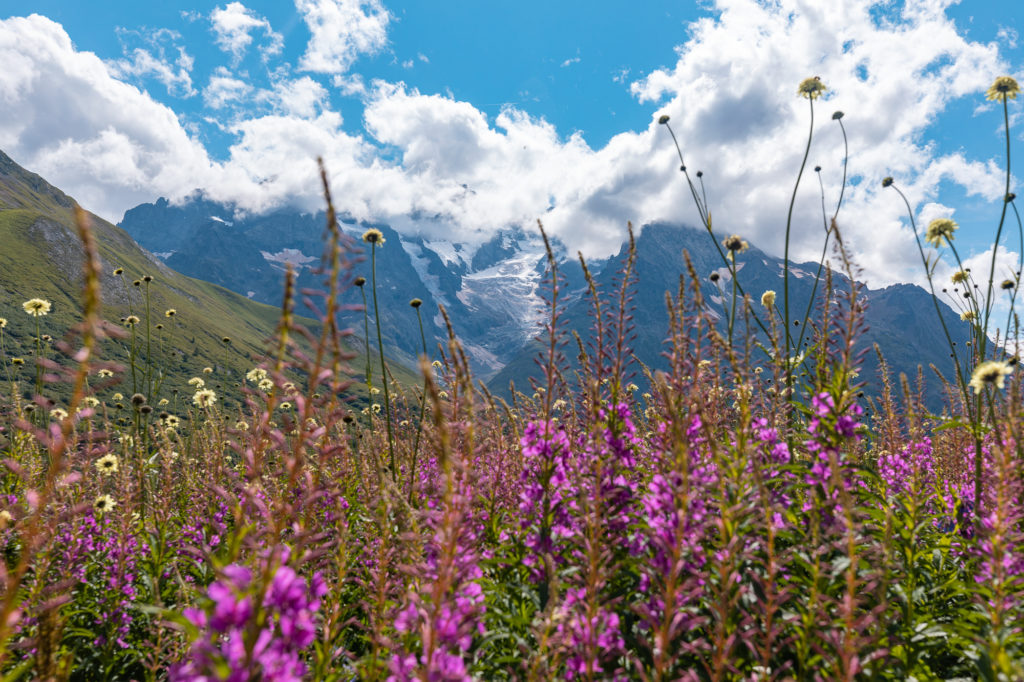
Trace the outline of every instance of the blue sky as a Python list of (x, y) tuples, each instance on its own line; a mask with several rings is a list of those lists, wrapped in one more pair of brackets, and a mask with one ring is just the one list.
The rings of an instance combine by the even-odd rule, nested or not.
[[(818, 125), (809, 165), (820, 165), (829, 203), (839, 194), (843, 143), (831, 111), (842, 108), (851, 146), (849, 190), (839, 222), (869, 282), (921, 281), (913, 238), (896, 197), (877, 186), (890, 173), (911, 199), (918, 220), (953, 216), (964, 256), (985, 260), (1002, 194), (1001, 114), (983, 95), (996, 75), (1022, 75), (1024, 10), (1015, 2), (920, 0), (902, 2), (781, 0), (765, 3), (749, 0), (610, 2), (321, 0), (147, 3), (43, 1), (0, 8), (0, 93), (8, 114), (0, 119), (0, 147), (107, 218), (117, 221), (126, 208), (163, 196), (180, 201), (196, 188), (243, 211), (264, 211), (289, 203), (311, 210), (319, 207), (313, 158), (323, 154), (344, 210), (358, 217), (387, 220), (401, 229), (476, 241), (507, 225), (532, 225), (538, 217), (571, 247), (597, 257), (618, 249), (628, 221), (696, 221), (667, 133), (654, 120), (669, 113), (691, 167), (703, 169), (718, 230), (739, 233), (771, 253), (781, 253), (786, 208), (807, 133), (809, 105), (794, 92), (801, 79), (818, 74), (830, 89), (815, 105)], [(817, 183), (809, 177), (797, 198), (794, 250), (798, 258), (813, 258), (820, 249), (821, 223)], [(1005, 260), (1014, 263), (1021, 246), (1013, 241)], [(1015, 124), (1024, 99), (1010, 103)]]

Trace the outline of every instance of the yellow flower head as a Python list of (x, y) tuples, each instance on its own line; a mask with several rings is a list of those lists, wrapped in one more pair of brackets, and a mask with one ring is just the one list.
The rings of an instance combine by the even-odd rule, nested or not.
[(729, 251), (733, 253), (742, 252), (746, 251), (750, 245), (738, 235), (731, 235), (722, 241), (722, 245)]
[(371, 409), (374, 414), (378, 414), (381, 410), (381, 405), (378, 403), (374, 403), (371, 405)]
[(137, 316), (133, 315), (128, 315), (124, 320), (124, 324), (129, 327), (134, 326), (140, 322), (140, 320)]
[(92, 396), (87, 396), (82, 399), (83, 404), (87, 407), (96, 407), (99, 405), (100, 401), (96, 398)]
[(96, 374), (101, 378), (109, 378), (113, 376), (113, 371), (106, 369), (100, 369)]
[(1009, 76), (1002, 76), (995, 79), (993, 83), (988, 89), (986, 93), (987, 100), (994, 100), (1015, 99), (1020, 90), (1019, 86), (1016, 80)]
[(976, 313), (972, 310), (968, 310), (961, 313), (960, 318), (963, 321), (974, 322), (977, 318)]
[(937, 248), (941, 246), (944, 237), (948, 241), (952, 240), (954, 231), (958, 229), (958, 224), (950, 218), (940, 218), (931, 221), (928, 226), (926, 231), (925, 240)]
[(267, 371), (262, 368), (254, 368), (248, 372), (245, 376), (247, 381), (258, 382), (262, 381), (263, 379), (267, 378)]
[(39, 317), (48, 314), (51, 309), (51, 303), (44, 299), (34, 298), (26, 301), (22, 304), (23, 310), (28, 314), (34, 317)]
[(952, 275), (951, 280), (954, 284), (966, 283), (968, 281), (969, 275), (965, 270), (959, 270)]
[(972, 374), (970, 385), (974, 390), (974, 394), (978, 394), (988, 385), (995, 385), (997, 389), (1003, 389), (1005, 385), (1004, 377), (1012, 373), (1012, 368), (1007, 362), (997, 361), (986, 361), (978, 365)]
[(443, 366), (441, 362), (437, 360), (436, 360), (431, 363), (433, 368), (437, 369), (441, 369)]
[(798, 95), (811, 100), (817, 99), (827, 88), (823, 82), (817, 76), (804, 79), (798, 87)]
[(57, 421), (61, 421), (67, 418), (68, 414), (65, 409), (59, 408), (55, 408), (50, 411), (50, 416), (53, 420)]
[(176, 314), (176, 310), (172, 308), (165, 311), (165, 317), (170, 318), (175, 316)]
[(6, 327), (8, 322), (6, 318), (0, 317), (0, 329), (2, 329)]
[(116, 392), (111, 396), (112, 400), (117, 401), (122, 401), (124, 397), (122, 393), (118, 392)]
[(268, 392), (275, 386), (272, 380), (268, 378), (264, 378), (259, 381), (257, 385), (259, 389), (263, 391)]
[(378, 245), (383, 245), (385, 241), (383, 234), (379, 229), (371, 228), (362, 234), (362, 240), (368, 243)]
[(206, 374), (212, 374), (214, 370), (213, 369), (212, 367), (204, 367), (202, 371)]
[(241, 431), (247, 431), (249, 428), (249, 424), (244, 421), (238, 421), (235, 425), (235, 429)]
[(193, 377), (188, 380), (188, 384), (197, 388), (198, 389), (202, 389), (205, 385), (205, 381), (201, 378), (197, 377)]
[(180, 426), (180, 420), (178, 416), (172, 415), (168, 415), (163, 421), (166, 426), (170, 429), (174, 429)]
[(761, 304), (766, 308), (771, 308), (774, 306), (776, 298), (776, 292), (773, 290), (767, 290), (762, 294), (761, 299)]
[(97, 460), (94, 464), (95, 468), (100, 472), (107, 475), (115, 474), (118, 470), (119, 461), (115, 454), (110, 453)]
[(283, 401), (285, 402), (280, 403), (279, 408), (282, 410), (289, 410), (292, 408), (292, 404), (287, 401)]
[(216, 393), (211, 389), (200, 389), (193, 395), (193, 403), (197, 406), (203, 408), (208, 408), (213, 406), (217, 399)]
[(116, 503), (113, 498), (108, 495), (100, 495), (94, 502), (93, 507), (97, 515), (100, 516), (107, 512), (111, 511), (116, 505)]
[(165, 398), (161, 398), (158, 402), (158, 406), (165, 406), (169, 404), (169, 400)]

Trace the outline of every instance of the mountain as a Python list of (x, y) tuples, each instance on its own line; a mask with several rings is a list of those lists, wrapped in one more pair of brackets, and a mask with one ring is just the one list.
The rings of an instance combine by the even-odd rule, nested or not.
[[(434, 356), (438, 342), (446, 349), (447, 333), (438, 305), (444, 305), (479, 377), (488, 378), (503, 367), (508, 356), (534, 335), (544, 307), (538, 293), (545, 266), (545, 250), (539, 234), (528, 234), (519, 229), (503, 230), (481, 245), (467, 245), (439, 239), (400, 235), (388, 225), (363, 223), (343, 217), (342, 230), (350, 239), (345, 255), (353, 261), (351, 278), (362, 276), (372, 282), (371, 262), (361, 235), (372, 226), (383, 231), (385, 242), (376, 252), (377, 295), (384, 345), (411, 365), (423, 346), (415, 312), (408, 304), (413, 297), (421, 299), (427, 350)], [(297, 270), (299, 288), (311, 286), (318, 281), (315, 273), (323, 247), (324, 214), (281, 210), (258, 216), (241, 215), (231, 206), (216, 204), (197, 195), (179, 206), (163, 200), (129, 209), (119, 225), (141, 245), (160, 256), (168, 266), (187, 275), (215, 282), (256, 301), (273, 304), (281, 300), (282, 274), (287, 262)], [(561, 244), (554, 243), (575, 290), (583, 287), (582, 270)], [(343, 321), (362, 334), (364, 323), (362, 310), (348, 310)], [(354, 308), (362, 305), (362, 292), (352, 286), (345, 291), (343, 302)], [(372, 290), (367, 286), (365, 292), (371, 316), (370, 338), (374, 340)]]
[[(677, 225), (653, 224), (645, 226), (636, 240), (636, 283), (634, 287), (633, 310), (636, 337), (631, 346), (635, 358), (653, 370), (667, 368), (665, 339), (668, 332), (665, 291), (678, 292), (680, 273), (686, 273), (682, 253), (686, 250), (702, 283), (702, 290), (709, 313), (720, 316), (719, 329), (723, 332), (731, 288), (729, 274), (707, 232)], [(941, 385), (929, 368), (932, 364), (949, 376), (952, 370), (947, 344), (930, 295), (917, 285), (899, 284), (880, 289), (863, 288), (866, 327), (855, 348), (865, 352), (860, 374), (867, 383), (866, 392), (877, 395), (880, 390), (877, 355), (871, 350), (877, 342), (895, 381), (902, 372), (914, 381), (919, 364), (925, 368), (926, 400), (931, 409), (942, 409)], [(777, 305), (782, 309), (784, 262), (753, 247), (738, 256), (738, 281), (760, 311), (760, 296), (767, 290), (777, 291)], [(514, 382), (518, 390), (528, 390), (528, 377), (541, 377), (536, 361), (540, 343), (522, 348), (488, 384), (494, 393), (507, 396), (510, 382)], [(817, 263), (791, 264), (790, 295), (791, 317), (801, 320), (810, 300)], [(592, 306), (589, 299), (579, 299), (567, 306), (564, 316), (566, 330), (576, 330), (584, 337), (592, 325)], [(626, 245), (597, 276), (598, 288), (607, 296), (616, 290), (616, 276), (628, 253)], [(969, 326), (943, 304), (944, 320), (960, 348), (970, 339)], [(849, 291), (850, 281), (838, 272), (833, 274), (833, 298), (840, 298)], [(815, 298), (820, 301), (825, 287), (824, 274)], [(810, 316), (811, 323), (821, 319), (816, 305)], [(713, 271), (720, 274), (719, 284), (712, 283), (708, 277)]]
[[(498, 231), (482, 244), (469, 244), (399, 233), (386, 225), (373, 225), (384, 233), (386, 242), (377, 252), (378, 299), (385, 346), (411, 360), (423, 346), (414, 312), (407, 304), (413, 296), (422, 299), (428, 349), (445, 342), (446, 334), (437, 305), (444, 305), (477, 373), (498, 394), (507, 395), (510, 380), (523, 390), (536, 371), (536, 339), (544, 313), (546, 253), (540, 235), (513, 228)], [(178, 206), (162, 200), (129, 210), (120, 225), (142, 245), (159, 253), (167, 264), (187, 274), (216, 282), (256, 300), (271, 303), (280, 299), (280, 273), (286, 261), (300, 269), (300, 284), (311, 281), (321, 245), (323, 216), (284, 209), (261, 216), (248, 216), (232, 207), (209, 202), (199, 195)], [(680, 274), (685, 272), (683, 251), (688, 252), (700, 277), (709, 311), (723, 315), (730, 293), (729, 274), (707, 232), (679, 225), (650, 224), (638, 231), (634, 320), (636, 337), (631, 343), (636, 359), (653, 368), (662, 367), (668, 325), (664, 293), (677, 291)], [(895, 376), (902, 372), (913, 378), (920, 363), (927, 370), (930, 403), (938, 406), (939, 388), (927, 367), (931, 364), (946, 370), (949, 360), (941, 329), (928, 293), (913, 285), (897, 285), (879, 290), (867, 290), (866, 331), (859, 341), (862, 350), (878, 342)], [(588, 338), (591, 307), (580, 265), (556, 239), (552, 243), (559, 268), (566, 280), (563, 295), (566, 327)], [(738, 256), (740, 285), (758, 302), (762, 291), (776, 290), (780, 307), (783, 293), (783, 261), (754, 248)], [(802, 263), (791, 267), (790, 305), (799, 319), (809, 303), (817, 263)], [(352, 239), (348, 253), (355, 262), (351, 276), (371, 276), (365, 247), (358, 239), (370, 225), (346, 219), (343, 229)], [(626, 245), (615, 258), (588, 264), (602, 291), (609, 295), (626, 252)], [(953, 311), (943, 306), (946, 322), (961, 345), (968, 339), (968, 329)], [(871, 391), (877, 390), (877, 359), (871, 351), (865, 355), (863, 373)], [(345, 321), (359, 331), (363, 327), (362, 311), (351, 311)], [(845, 277), (835, 274), (833, 296), (850, 286)], [(346, 303), (361, 304), (360, 292), (353, 287), (346, 294)], [(721, 275), (717, 286), (706, 278), (714, 270)]]
[[(205, 379), (210, 386), (240, 384), (243, 375), (264, 353), (280, 318), (279, 307), (257, 303), (222, 286), (180, 275), (159, 258), (140, 247), (125, 231), (93, 215), (91, 224), (102, 263), (101, 292), (103, 317), (127, 333), (120, 321), (133, 313), (141, 319), (137, 327), (137, 357), (145, 356), (147, 308), (150, 314), (150, 345), (154, 364), (168, 377), (150, 398), (192, 395), (187, 378), (201, 374), (204, 366), (217, 370)], [(83, 251), (73, 221), (74, 200), (39, 176), (28, 171), (0, 151), (0, 261), (0, 316), (8, 320), (3, 332), (3, 350), (7, 358), (23, 357), (26, 365), (14, 367), (20, 374), (25, 392), (31, 384), (31, 357), (34, 351), (37, 318), (43, 334), (60, 340), (80, 319)], [(128, 364), (130, 338), (104, 340), (99, 356), (103, 360)], [(33, 319), (21, 309), (22, 302), (38, 297), (52, 302), (51, 314)], [(130, 395), (134, 389), (128, 371), (113, 389)], [(398, 369), (405, 381), (413, 382), (411, 374)], [(56, 357), (56, 350), (45, 350), (47, 357)], [(176, 311), (171, 318), (164, 314), (169, 308)], [(121, 276), (115, 275), (115, 269), (124, 269)]]

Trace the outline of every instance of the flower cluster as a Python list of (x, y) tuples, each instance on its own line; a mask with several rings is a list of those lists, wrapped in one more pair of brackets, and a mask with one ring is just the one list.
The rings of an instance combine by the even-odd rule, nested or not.
[(268, 554), (261, 568), (273, 570), (268, 585), (262, 585), (249, 567), (234, 563), (224, 568), (220, 579), (211, 584), (207, 592), (208, 602), (204, 609), (188, 608), (184, 613), (186, 620), (199, 631), (199, 637), (193, 642), (186, 662), (173, 668), (170, 675), (171, 681), (190, 682), (217, 679), (239, 680), (258, 679), (270, 682), (300, 682), (308, 672), (302, 654), (315, 641), (317, 615), (321, 599), (329, 590), (319, 574), (314, 574), (309, 584), (286, 563), (290, 554), (286, 546)]

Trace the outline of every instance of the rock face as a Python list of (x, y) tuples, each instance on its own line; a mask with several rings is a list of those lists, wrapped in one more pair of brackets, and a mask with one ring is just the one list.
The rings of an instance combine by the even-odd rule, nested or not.
[[(446, 310), (479, 378), (488, 379), (493, 390), (505, 394), (511, 379), (521, 388), (536, 370), (534, 340), (546, 315), (547, 259), (541, 235), (517, 229), (502, 230), (481, 244), (471, 245), (396, 232), (387, 225), (377, 225), (386, 241), (375, 253), (378, 303), (385, 343), (411, 360), (422, 351), (422, 339), (410, 299), (420, 297), (428, 349), (433, 356), (439, 343), (446, 349), (446, 330), (440, 307)], [(198, 197), (180, 206), (161, 200), (129, 210), (120, 226), (179, 272), (220, 284), (257, 301), (280, 305), (284, 268), (289, 264), (297, 271), (299, 288), (322, 288), (322, 277), (317, 274), (323, 242), (325, 215), (283, 210), (260, 216), (236, 217), (234, 209)], [(685, 269), (683, 251), (688, 253), (700, 280), (708, 311), (725, 317), (733, 288), (717, 248), (705, 232), (678, 225), (654, 224), (644, 226), (637, 235), (636, 285), (633, 289), (634, 357), (653, 369), (663, 366), (668, 323), (664, 292), (676, 292)], [(915, 376), (918, 365), (949, 369), (940, 326), (927, 292), (911, 284), (867, 291), (866, 329), (857, 348), (869, 351), (878, 342), (894, 372)], [(592, 326), (591, 306), (580, 264), (556, 241), (552, 244), (564, 284), (561, 293), (566, 325), (586, 338)], [(783, 261), (752, 248), (738, 256), (740, 285), (758, 307), (762, 292), (775, 289), (781, 308), (783, 292)], [(352, 262), (351, 277), (372, 277), (369, 253), (359, 237), (370, 225), (348, 220), (341, 227), (350, 239), (345, 254)], [(800, 319), (810, 303), (816, 264), (793, 264), (790, 293), (792, 316)], [(606, 297), (616, 290), (620, 267), (627, 252), (625, 244), (616, 258), (588, 264)], [(370, 286), (363, 291), (348, 287), (342, 301), (358, 309), (365, 292), (371, 316), (371, 340), (375, 337)], [(947, 325), (956, 330), (957, 342), (967, 341), (967, 329), (952, 311), (944, 307)], [(865, 354), (864, 377), (877, 389), (875, 353)], [(362, 310), (349, 309), (343, 319), (361, 335), (364, 323)], [(836, 274), (831, 295), (838, 296), (849, 289), (849, 281)], [(937, 382), (932, 379), (928, 397), (938, 398)], [(713, 270), (721, 275), (717, 284), (707, 280)], [(814, 297), (824, 296), (824, 281)]]
[[(513, 229), (500, 232), (485, 243), (473, 246), (417, 236), (400, 235), (387, 225), (373, 225), (344, 220), (341, 227), (347, 237), (346, 256), (352, 263), (349, 281), (360, 275), (373, 281), (368, 246), (359, 239), (370, 226), (382, 230), (386, 242), (375, 251), (378, 307), (385, 344), (399, 349), (409, 360), (422, 352), (423, 343), (415, 313), (408, 301), (421, 298), (424, 328), (428, 350), (433, 355), (439, 342), (446, 348), (447, 331), (439, 305), (445, 309), (479, 376), (485, 379), (501, 369), (511, 355), (535, 335), (544, 307), (540, 289), (547, 261), (541, 236)], [(198, 198), (179, 206), (161, 200), (128, 210), (120, 226), (174, 269), (184, 274), (214, 282), (257, 301), (279, 306), (281, 302), (284, 271), (289, 263), (298, 274), (298, 288), (324, 288), (318, 271), (323, 245), (325, 215), (282, 210), (261, 216), (236, 218), (234, 209)], [(368, 285), (363, 292), (348, 286), (342, 302), (354, 307), (362, 306), (364, 292), (371, 315), (370, 339), (374, 339), (372, 288)], [(556, 241), (559, 256), (575, 290), (583, 286), (581, 268)], [(362, 335), (364, 322), (361, 310), (347, 310), (342, 319)]]
[[(636, 241), (636, 282), (632, 289), (633, 339), (630, 344), (635, 358), (652, 369), (667, 368), (665, 340), (669, 329), (665, 292), (678, 292), (680, 275), (686, 272), (682, 253), (687, 252), (699, 277), (707, 311), (719, 317), (719, 329), (724, 333), (732, 289), (731, 278), (707, 232), (677, 225), (653, 224), (645, 226)], [(881, 389), (875, 343), (880, 347), (898, 390), (898, 375), (904, 372), (913, 382), (920, 364), (926, 373), (926, 402), (934, 409), (941, 409), (941, 385), (929, 367), (933, 365), (947, 376), (952, 376), (952, 366), (942, 329), (929, 293), (916, 285), (900, 284), (877, 290), (864, 289), (865, 303), (864, 324), (854, 350), (862, 356), (861, 378), (868, 382), (866, 392), (877, 395)], [(762, 316), (761, 294), (769, 289), (777, 292), (777, 307), (783, 306), (783, 261), (753, 247), (738, 256), (738, 282)], [(507, 395), (509, 382), (514, 381), (519, 391), (527, 388), (526, 377), (540, 378), (536, 361), (538, 343), (520, 350), (490, 382), (490, 388), (497, 394)], [(790, 264), (790, 297), (791, 319), (802, 319), (810, 303), (817, 263)], [(593, 308), (588, 298), (567, 305), (564, 316), (566, 327), (584, 335), (593, 325)], [(599, 288), (609, 299), (617, 287), (617, 274), (628, 253), (625, 246), (598, 275)], [(956, 313), (942, 305), (944, 319), (959, 347), (969, 340), (969, 330)], [(809, 319), (813, 324), (821, 320), (820, 305), (826, 290), (824, 274), (816, 292)], [(848, 294), (851, 281), (836, 272), (830, 296), (837, 300)], [(713, 271), (720, 275), (717, 284), (708, 279)], [(751, 322), (755, 338), (766, 339)], [(737, 340), (747, 328), (740, 325)]]

